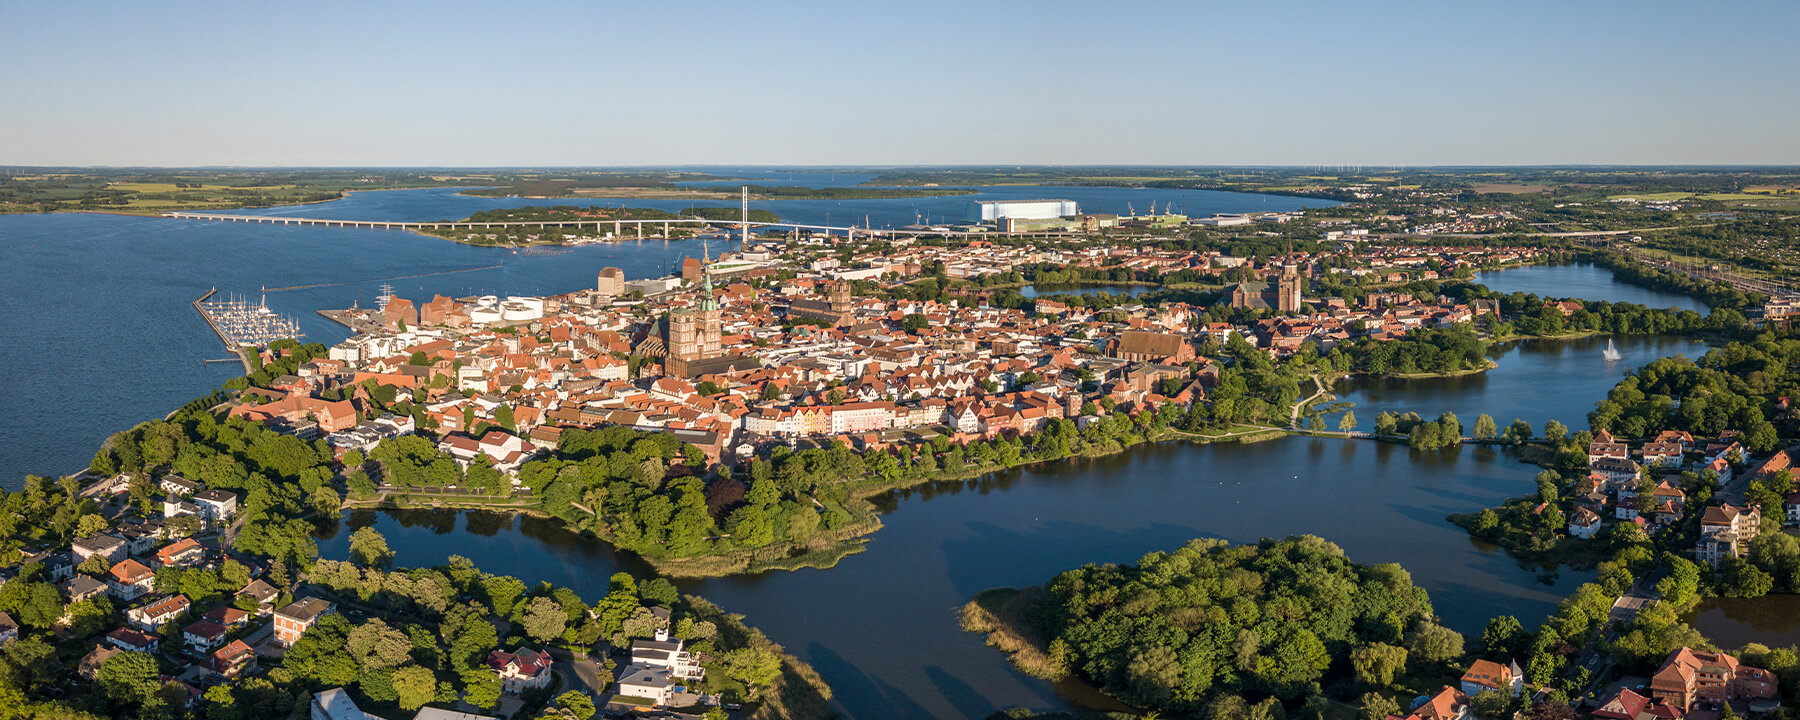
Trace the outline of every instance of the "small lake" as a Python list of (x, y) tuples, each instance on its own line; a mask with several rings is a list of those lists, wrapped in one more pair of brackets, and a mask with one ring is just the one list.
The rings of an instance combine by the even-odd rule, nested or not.
[[(1379, 411), (1399, 413), (1413, 411), (1429, 419), (1446, 410), (1455, 413), (1466, 428), (1472, 428), (1477, 414), (1488, 413), (1502, 429), (1515, 418), (1528, 420), (1540, 433), (1544, 423), (1554, 418), (1569, 427), (1571, 433), (1588, 428), (1587, 414), (1624, 375), (1656, 359), (1677, 355), (1698, 359), (1709, 347), (1686, 336), (1594, 336), (1569, 340), (1528, 340), (1503, 343), (1489, 352), (1498, 367), (1482, 373), (1446, 378), (1397, 379), (1354, 376), (1339, 381), (1332, 389), (1341, 399), (1355, 403), (1354, 411), (1361, 429), (1371, 429)], [(1618, 361), (1607, 361), (1603, 354), (1610, 339), (1623, 357)]]
[(1610, 269), (1585, 263), (1564, 265), (1540, 265), (1476, 273), (1472, 280), (1503, 293), (1523, 292), (1550, 298), (1573, 298), (1634, 303), (1653, 308), (1674, 308), (1692, 310), (1703, 315), (1710, 313), (1709, 306), (1697, 299), (1683, 294), (1652, 289), (1617, 281)]
[(1683, 620), (1702, 633), (1706, 638), (1722, 648), (1733, 650), (1753, 642), (1775, 647), (1800, 644), (1800, 595), (1786, 594), (1773, 594), (1759, 598), (1709, 598), (1702, 600), (1696, 609), (1684, 616)]
[[(839, 706), (851, 718), (981, 718), (1004, 707), (1065, 708), (1089, 704), (1092, 694), (1039, 681), (1016, 672), (978, 636), (957, 630), (956, 608), (987, 587), (1036, 585), (1083, 563), (1132, 562), (1148, 551), (1172, 549), (1197, 536), (1246, 542), (1304, 532), (1339, 543), (1359, 563), (1399, 562), (1407, 568), (1451, 627), (1476, 635), (1493, 614), (1512, 614), (1533, 625), (1590, 574), (1564, 571), (1549, 584), (1496, 548), (1473, 540), (1444, 519), (1449, 513), (1473, 511), (1531, 491), (1536, 468), (1490, 447), (1420, 453), (1386, 443), (1292, 438), (1250, 445), (1158, 444), (1113, 457), (1019, 469), (976, 481), (920, 487), (883, 499), (884, 523), (863, 553), (846, 557), (837, 567), (678, 583), (738, 613), (817, 667), (836, 692)], [(320, 547), (326, 557), (345, 558), (350, 530), (370, 523), (387, 537), (401, 565), (432, 565), (460, 553), (485, 568), (572, 586), (590, 600), (603, 593), (608, 575), (620, 568), (642, 570), (634, 559), (561, 530), (553, 522), (451, 511), (354, 512)]]

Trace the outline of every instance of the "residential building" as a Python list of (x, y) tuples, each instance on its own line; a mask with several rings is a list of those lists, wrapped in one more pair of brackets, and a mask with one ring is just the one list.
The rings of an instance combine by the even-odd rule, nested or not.
[(147, 604), (132, 608), (126, 612), (127, 621), (133, 626), (146, 631), (155, 632), (165, 624), (179, 618), (189, 610), (191, 604), (184, 595), (171, 595)]
[(1778, 683), (1771, 671), (1743, 665), (1734, 656), (1719, 652), (1699, 651), (1684, 647), (1673, 652), (1653, 676), (1649, 686), (1651, 697), (1687, 712), (1699, 705), (1715, 708), (1721, 703), (1732, 701), (1768, 700), (1777, 697)]
[(97, 555), (104, 557), (109, 564), (116, 563), (127, 557), (128, 543), (123, 539), (109, 534), (101, 534), (90, 537), (77, 539), (70, 545), (74, 563), (78, 565), (90, 557)]
[(106, 634), (106, 642), (114, 647), (128, 652), (155, 653), (160, 650), (160, 639), (157, 635), (131, 628), (117, 628)]
[(238, 504), (237, 494), (228, 491), (217, 489), (209, 489), (198, 493), (193, 496), (193, 502), (200, 507), (204, 516), (209, 522), (226, 523), (235, 515)]
[(1463, 694), (1472, 698), (1485, 691), (1492, 690), (1504, 692), (1509, 696), (1516, 697), (1522, 692), (1523, 682), (1523, 673), (1515, 662), (1504, 665), (1484, 659), (1475, 661), (1461, 678), (1460, 689)]
[(1586, 507), (1577, 507), (1568, 522), (1568, 532), (1573, 537), (1584, 539), (1589, 539), (1595, 536), (1602, 526), (1602, 519), (1598, 514)]
[(1606, 720), (1679, 720), (1683, 715), (1682, 711), (1659, 700), (1644, 696), (1628, 688), (1622, 687), (1592, 712), (1592, 716)]
[(208, 652), (223, 645), (229, 629), (222, 624), (209, 619), (202, 619), (184, 627), (182, 631), (184, 644), (191, 650), (195, 652)]
[(258, 615), (265, 615), (273, 612), (273, 602), (281, 595), (278, 590), (261, 579), (256, 579), (249, 582), (242, 590), (238, 591), (237, 595), (250, 597), (258, 603)]
[(1456, 688), (1445, 685), (1438, 693), (1424, 698), (1416, 704), (1401, 720), (1464, 720), (1470, 717), (1468, 696)]
[(176, 475), (168, 475), (163, 478), (159, 484), (160, 489), (168, 495), (181, 496), (192, 495), (202, 487), (199, 483)]
[(551, 669), (554, 661), (547, 652), (521, 647), (512, 652), (497, 650), (490, 653), (486, 663), (500, 676), (503, 692), (520, 693), (527, 689), (535, 689), (547, 686), (552, 676)]
[(127, 558), (109, 568), (106, 578), (109, 593), (120, 600), (129, 601), (137, 599), (150, 591), (153, 587), (155, 576), (153, 570), (133, 559)]
[(331, 611), (333, 604), (321, 598), (309, 597), (290, 603), (274, 612), (274, 633), (277, 643), (283, 647), (291, 646), (326, 613)]
[(648, 667), (664, 668), (669, 669), (673, 677), (684, 680), (701, 680), (704, 676), (705, 670), (692, 655), (683, 648), (683, 643), (680, 639), (668, 640), (667, 630), (658, 630), (656, 640), (638, 639), (633, 642), (631, 648), (631, 664)]
[(165, 566), (178, 566), (185, 567), (199, 563), (205, 557), (205, 548), (192, 538), (184, 538), (156, 551), (156, 557), (159, 564)]
[(212, 653), (208, 658), (207, 668), (227, 678), (234, 678), (255, 665), (257, 657), (256, 651), (241, 639), (234, 640)]
[(659, 706), (668, 704), (673, 695), (672, 673), (668, 668), (628, 665), (622, 671), (618, 682), (620, 695), (646, 699)]

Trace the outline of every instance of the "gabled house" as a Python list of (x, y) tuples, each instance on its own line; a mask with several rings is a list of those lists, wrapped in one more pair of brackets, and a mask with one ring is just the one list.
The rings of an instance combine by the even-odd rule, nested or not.
[(183, 595), (172, 595), (147, 604), (130, 609), (126, 614), (128, 622), (133, 626), (146, 631), (155, 632), (165, 624), (182, 616), (190, 607), (190, 601)]
[(261, 579), (256, 579), (251, 581), (236, 595), (248, 597), (257, 602), (259, 615), (265, 615), (273, 612), (273, 602), (281, 595), (278, 590)]
[(184, 627), (182, 631), (184, 644), (192, 651), (198, 653), (207, 652), (219, 647), (224, 643), (229, 631), (224, 625), (208, 619), (202, 619)]
[(1594, 717), (1606, 720), (1679, 720), (1685, 715), (1680, 709), (1637, 693), (1628, 688), (1622, 687), (1591, 713)]
[(160, 639), (157, 635), (130, 628), (117, 628), (106, 634), (106, 641), (110, 646), (127, 652), (154, 653), (158, 652), (160, 648)]
[(255, 665), (257, 657), (255, 650), (241, 639), (232, 641), (214, 652), (208, 657), (207, 668), (227, 678), (234, 678)]
[(1415, 704), (1407, 715), (1403, 716), (1402, 720), (1464, 720), (1470, 717), (1468, 695), (1455, 688), (1446, 685), (1436, 694), (1423, 698)]
[(519, 693), (527, 689), (535, 689), (547, 686), (552, 676), (551, 669), (554, 663), (553, 658), (546, 652), (521, 647), (512, 652), (497, 650), (491, 652), (487, 659), (488, 666), (499, 674), (504, 692)]

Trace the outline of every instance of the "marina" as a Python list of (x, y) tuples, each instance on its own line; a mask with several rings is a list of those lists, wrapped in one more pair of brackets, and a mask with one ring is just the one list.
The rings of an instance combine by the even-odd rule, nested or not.
[(296, 321), (269, 310), (264, 302), (250, 303), (246, 300), (235, 298), (212, 300), (218, 291), (213, 287), (192, 304), (218, 336), (227, 349), (235, 352), (246, 346), (257, 347), (279, 339), (296, 339), (304, 337)]

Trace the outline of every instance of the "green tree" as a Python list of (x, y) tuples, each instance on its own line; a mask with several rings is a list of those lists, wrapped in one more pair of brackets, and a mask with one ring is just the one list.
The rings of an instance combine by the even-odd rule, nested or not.
[(408, 665), (393, 671), (391, 682), (397, 694), (397, 702), (400, 708), (407, 711), (414, 711), (435, 699), (437, 687), (435, 677), (429, 669), (416, 665)]
[(591, 698), (579, 691), (571, 690), (561, 694), (555, 699), (554, 704), (576, 720), (586, 720), (594, 715), (596, 709)]
[(1388, 717), (1399, 715), (1401, 708), (1393, 698), (1385, 694), (1377, 692), (1369, 692), (1361, 696), (1358, 703), (1360, 708), (1358, 716), (1361, 720), (1384, 720)]
[(1408, 636), (1407, 640), (1413, 656), (1428, 662), (1447, 662), (1463, 655), (1464, 637), (1455, 631), (1434, 623), (1424, 622)]
[(1357, 425), (1356, 417), (1353, 410), (1346, 410), (1340, 419), (1337, 425), (1339, 431), (1347, 433), (1354, 431)]
[(76, 525), (76, 536), (82, 538), (88, 538), (103, 532), (110, 527), (110, 523), (102, 516), (92, 513), (80, 515)]
[(349, 556), (352, 562), (365, 567), (386, 568), (395, 557), (395, 553), (390, 549), (384, 537), (372, 527), (366, 527), (356, 530), (351, 536), (349, 546)]
[(525, 590), (524, 582), (510, 576), (486, 575), (480, 581), (481, 595), (496, 614), (503, 616), (511, 615), (515, 603)]
[(1544, 434), (1546, 439), (1552, 443), (1560, 443), (1566, 438), (1568, 430), (1564, 424), (1554, 419), (1546, 422), (1544, 426)]
[(531, 599), (525, 606), (522, 625), (528, 635), (539, 642), (545, 642), (562, 635), (567, 627), (568, 615), (562, 606), (553, 599), (541, 596)]
[(160, 679), (161, 673), (156, 660), (152, 655), (145, 653), (126, 652), (114, 656), (103, 663), (96, 675), (96, 680), (101, 692), (115, 701), (133, 705), (142, 704), (150, 700), (162, 685)]
[(1510, 704), (1510, 698), (1508, 694), (1492, 689), (1487, 689), (1479, 693), (1471, 699), (1471, 709), (1476, 717), (1486, 720), (1503, 720), (1508, 717), (1507, 710)]
[(1368, 645), (1352, 648), (1350, 654), (1352, 667), (1358, 681), (1362, 683), (1380, 686), (1390, 685), (1398, 675), (1404, 672), (1407, 654), (1406, 648), (1379, 643), (1373, 643)]
[(491, 710), (498, 705), (501, 694), (501, 684), (498, 675), (490, 671), (484, 670), (471, 673), (465, 675), (464, 700), (474, 706), (483, 710)]
[(1495, 438), (1498, 432), (1497, 425), (1490, 415), (1484, 413), (1479, 415), (1476, 421), (1473, 432), (1475, 438), (1481, 440), (1487, 440)]
[(1515, 617), (1508, 615), (1501, 615), (1490, 619), (1482, 635), (1482, 645), (1484, 653), (1496, 657), (1503, 655), (1516, 655), (1521, 649), (1526, 634), (1521, 624)]
[(767, 686), (775, 681), (780, 675), (781, 657), (769, 649), (762, 647), (746, 647), (727, 651), (721, 654), (720, 661), (727, 676), (744, 684), (753, 689)]

